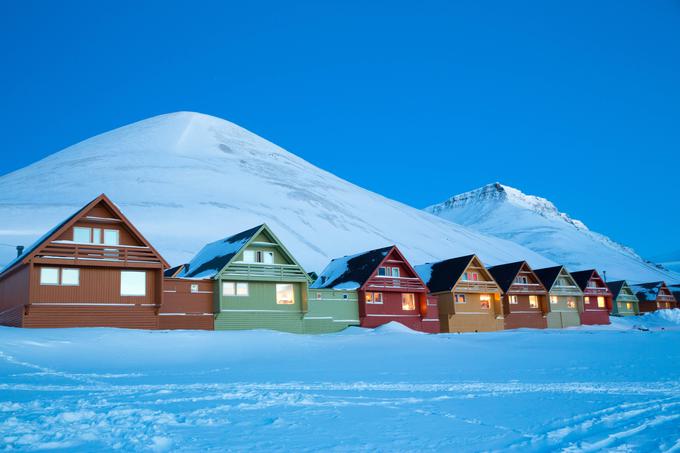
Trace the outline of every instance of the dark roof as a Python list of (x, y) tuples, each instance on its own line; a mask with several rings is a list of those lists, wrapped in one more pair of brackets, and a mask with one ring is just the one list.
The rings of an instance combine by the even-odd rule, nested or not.
[(573, 272), (570, 272), (570, 274), (581, 290), (585, 290), (589, 281), (593, 275), (595, 271), (594, 269), (588, 269), (590, 270), (585, 270)]
[(334, 259), (329, 264), (321, 273), (319, 277), (311, 286), (313, 288), (334, 288), (344, 284), (349, 289), (352, 287), (361, 287), (371, 276), (375, 270), (395, 246), (390, 246), (357, 254)]
[(609, 288), (612, 293), (613, 297), (613, 299), (617, 299), (619, 294), (626, 282), (625, 280), (620, 280), (618, 281), (606, 282), (606, 284)]
[(182, 269), (185, 264), (181, 264), (167, 269), (164, 272), (164, 277), (172, 278), (173, 277)]
[(659, 281), (655, 282), (651, 282), (633, 285), (630, 286), (632, 290), (641, 302), (649, 302), (656, 301), (657, 296), (659, 291), (664, 284), (664, 281)]
[(563, 266), (559, 265), (557, 266), (538, 269), (535, 269), (534, 272), (547, 290), (550, 291), (557, 278), (562, 270)]
[(429, 263), (416, 266), (416, 270), (428, 287), (431, 293), (451, 291), (468, 266), (475, 255), (467, 255), (465, 256), (453, 258), (434, 263)]
[(255, 227), (209, 244), (203, 247), (189, 263), (187, 263), (177, 276), (181, 278), (212, 278), (222, 270), (231, 260), (252, 238), (264, 225), (259, 225)]
[(3, 268), (0, 271), (0, 276), (12, 268), (39, 247), (44, 241), (70, 221), (77, 216), (95, 200), (100, 197), (97, 197), (86, 204), (64, 220), (56, 225), (32, 244), (24, 249), (22, 254), (14, 259)]
[(671, 292), (675, 298), (678, 303), (680, 303), (680, 285), (669, 285), (668, 287)]
[(507, 292), (512, 285), (516, 277), (525, 263), (525, 261), (517, 261), (519, 262), (508, 263), (489, 267), (488, 270), (496, 281), (504, 293)]

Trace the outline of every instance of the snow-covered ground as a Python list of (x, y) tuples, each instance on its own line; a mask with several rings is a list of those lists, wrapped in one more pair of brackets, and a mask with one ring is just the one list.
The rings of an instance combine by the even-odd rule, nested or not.
[(564, 265), (571, 271), (595, 268), (601, 273), (605, 271), (610, 280), (624, 279), (631, 283), (640, 283), (654, 281), (680, 282), (680, 275), (673, 266), (665, 268), (645, 260), (632, 249), (588, 228), (585, 224), (558, 210), (554, 204), (545, 198), (525, 194), (518, 190), (498, 183), (494, 183), (453, 197), (443, 202), (426, 208), (426, 211), (480, 232), (516, 242), (556, 262)]
[(502, 450), (529, 451), (680, 451), (680, 310), (630, 319), (616, 319), (612, 326), (558, 330), (519, 330), (485, 334), (429, 335), (414, 333), (394, 324), (373, 331), (354, 328), (338, 334), (314, 336), (260, 331), (229, 332), (165, 331), (139, 331), (108, 329), (67, 329), (39, 330), (0, 328), (0, 449), (83, 451), (107, 450), (258, 451), (459, 451)]

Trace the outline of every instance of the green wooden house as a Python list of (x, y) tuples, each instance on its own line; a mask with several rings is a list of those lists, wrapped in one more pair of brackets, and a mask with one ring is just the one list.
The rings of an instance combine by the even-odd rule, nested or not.
[(613, 297), (613, 301), (611, 313), (612, 316), (633, 316), (639, 314), (639, 302), (636, 296), (625, 280), (620, 280), (618, 281), (607, 282), (607, 285), (612, 293)]
[(577, 326), (581, 325), (580, 314), (583, 310), (583, 293), (576, 282), (568, 271), (561, 265), (552, 267), (534, 270), (534, 272), (548, 291), (549, 296), (548, 311), (546, 314), (548, 328), (561, 328)]
[(309, 291), (310, 277), (267, 225), (264, 224), (206, 245), (196, 256), (177, 273), (177, 277), (188, 279), (202, 279), (209, 278), (215, 280), (215, 330), (267, 329), (298, 333), (319, 333), (339, 331), (350, 325), (358, 324), (358, 311), (356, 291), (335, 291), (327, 292)]

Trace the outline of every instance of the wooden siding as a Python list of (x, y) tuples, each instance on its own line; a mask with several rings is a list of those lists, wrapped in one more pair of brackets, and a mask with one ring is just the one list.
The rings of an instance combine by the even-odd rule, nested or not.
[[(497, 312), (498, 304), (494, 297), (500, 297), (499, 293), (459, 292), (452, 292), (440, 293), (433, 295), (437, 297), (438, 303), (441, 331), (450, 333), (473, 332), (483, 332), (503, 330), (504, 326), (503, 319)], [(483, 309), (481, 306), (480, 296), (487, 294), (491, 299), (489, 309)], [(455, 303), (455, 294), (461, 294), (465, 296), (466, 303)]]
[(22, 265), (0, 277), (0, 325), (4, 325), (20, 327), (22, 323), (22, 316), (24, 308), (29, 302), (30, 275), (30, 266), (26, 265)]
[[(524, 288), (533, 289), (533, 287), (528, 287), (524, 284), (518, 292), (512, 285), (508, 293), (503, 296), (503, 320), (505, 329), (530, 328), (542, 329), (547, 327), (547, 323), (545, 311), (545, 307), (547, 303), (546, 291), (532, 294)], [(530, 304), (530, 295), (536, 296), (538, 300), (538, 308), (533, 308)], [(517, 297), (517, 304), (510, 304), (510, 295)]]
[[(180, 329), (203, 330), (214, 330), (214, 290), (215, 282), (211, 280), (190, 280), (170, 278), (164, 278), (163, 285), (163, 301), (158, 314), (158, 328), (165, 330)], [(192, 292), (192, 284), (197, 286), (196, 292)]]
[(308, 289), (308, 310), (304, 317), (305, 332), (316, 333), (333, 332), (341, 330), (351, 325), (359, 325), (358, 298), (358, 294), (356, 290)]
[(74, 327), (110, 327), (144, 329), (158, 329), (158, 318), (154, 307), (136, 306), (131, 307), (113, 306), (81, 306), (59, 305), (49, 304), (51, 305), (31, 305), (24, 317), (24, 327), (41, 328)]

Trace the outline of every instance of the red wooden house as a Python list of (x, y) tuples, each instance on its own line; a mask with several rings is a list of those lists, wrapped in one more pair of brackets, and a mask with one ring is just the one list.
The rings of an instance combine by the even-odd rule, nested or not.
[(488, 267), (488, 270), (503, 292), (501, 308), (501, 312), (505, 329), (528, 328), (536, 328), (540, 329), (547, 328), (547, 322), (546, 318), (548, 293), (538, 277), (525, 260), (517, 262)]
[(666, 284), (662, 281), (645, 283), (630, 286), (634, 294), (638, 297), (639, 303), (639, 313), (652, 312), (661, 309), (671, 309), (677, 307), (677, 302), (674, 296)]
[(212, 293), (204, 292), (200, 282), (176, 282), (164, 279), (163, 270), (170, 266), (109, 198), (102, 194), (56, 226), (0, 271), (0, 324), (21, 327), (115, 327), (148, 329), (167, 328), (212, 328)]
[(358, 289), (360, 326), (372, 328), (393, 321), (398, 322), (412, 329), (437, 334), (440, 330), (436, 301), (428, 297), (428, 289), (412, 267), (395, 245), (350, 256), (333, 259), (310, 288), (345, 289)]
[(597, 271), (592, 269), (574, 272), (571, 272), (572, 277), (584, 294), (584, 299), (583, 310), (580, 314), (582, 324), (587, 325), (610, 324), (609, 314), (612, 310), (613, 296), (610, 290)]
[(164, 274), (163, 293), (163, 299), (158, 314), (158, 329), (181, 329), (214, 330), (215, 309), (214, 290), (214, 281), (210, 279), (186, 279), (177, 277), (184, 265), (180, 265), (166, 270)]

